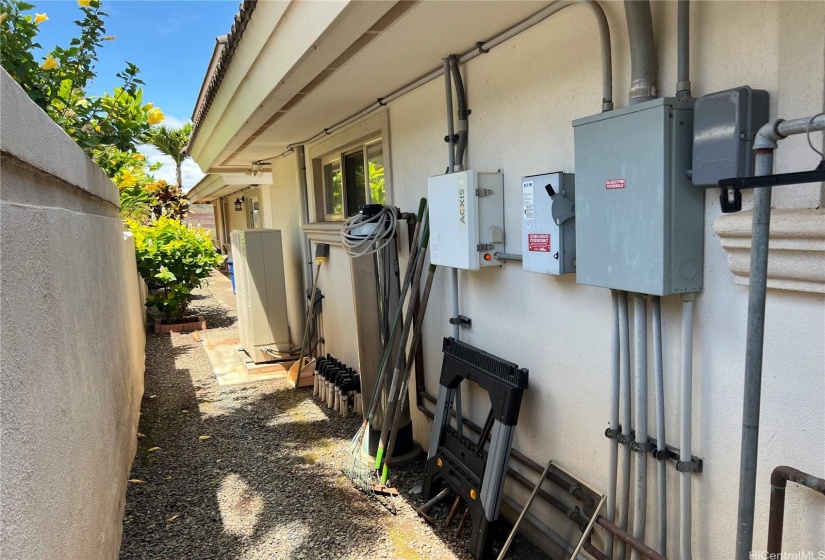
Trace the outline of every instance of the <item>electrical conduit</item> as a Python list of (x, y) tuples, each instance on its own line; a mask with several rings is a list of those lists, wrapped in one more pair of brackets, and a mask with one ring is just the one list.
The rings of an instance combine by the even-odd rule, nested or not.
[[(656, 424), (657, 451), (661, 453), (666, 451), (665, 415), (664, 410), (664, 379), (663, 368), (661, 298), (655, 295), (652, 299), (652, 323), (653, 339)], [(658, 536), (658, 549), (664, 556), (667, 552), (667, 516), (666, 493), (666, 460), (657, 458), (657, 500)]]
[(625, 0), (624, 5), (630, 46), (631, 60), (631, 75), (630, 104), (633, 105), (654, 99), (656, 95), (655, 83), (656, 73), (656, 64), (655, 47), (650, 2), (646, 0)]
[[(691, 435), (692, 419), (692, 379), (694, 294), (684, 294), (682, 298), (682, 356), (680, 430), (680, 461), (689, 463), (692, 459)], [(691, 544), (692, 512), (691, 481), (692, 471), (680, 472), (680, 559), (685, 560), (690, 560), (692, 556)]]
[[(619, 309), (619, 293), (615, 290), (611, 290), (612, 320), (611, 343), (611, 395), (610, 400), (611, 408), (609, 426), (612, 436), (609, 440), (609, 464), (607, 502), (606, 508), (607, 518), (611, 523), (615, 521), (616, 500), (618, 467), (618, 447), (620, 374)], [(605, 546), (605, 550), (608, 557), (612, 557), (614, 540), (613, 533), (608, 533)]]
[[(627, 532), (628, 527), (630, 500), (631, 444), (631, 393), (630, 370), (630, 353), (628, 307), (628, 292), (619, 292), (618, 297), (620, 349), (620, 384), (621, 418), (622, 457), (622, 489), (618, 523), (621, 530)], [(625, 556), (626, 544), (621, 539), (617, 547), (617, 557), (623, 560)]]
[[(647, 321), (646, 296), (642, 294), (634, 294), (634, 320), (636, 408), (636, 467), (635, 471), (636, 483), (634, 500), (633, 537), (644, 542), (645, 534), (647, 495), (647, 456), (646, 447), (648, 443), (648, 425), (647, 404), (648, 400), (647, 377)], [(631, 560), (638, 560), (640, 554), (634, 549), (631, 554)]]

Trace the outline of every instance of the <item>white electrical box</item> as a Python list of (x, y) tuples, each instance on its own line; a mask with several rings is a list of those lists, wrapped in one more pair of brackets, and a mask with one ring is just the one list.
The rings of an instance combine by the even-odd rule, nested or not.
[(254, 362), (268, 362), (276, 358), (265, 350), (287, 353), (290, 348), (281, 231), (261, 229), (257, 230), (239, 230), (231, 232), (231, 239), (238, 308), (238, 317), (240, 341), (242, 347)]
[(575, 227), (574, 204), (575, 190), (574, 175), (559, 172), (522, 177), (522, 241), (523, 269), (528, 271), (558, 275), (575, 272)]
[(485, 173), (468, 170), (428, 178), (428, 195), (429, 205), (431, 262), (436, 265), (474, 271), (487, 266), (502, 266), (502, 262), (495, 259), (494, 253), (504, 251), (504, 197), (503, 177), (501, 173)]

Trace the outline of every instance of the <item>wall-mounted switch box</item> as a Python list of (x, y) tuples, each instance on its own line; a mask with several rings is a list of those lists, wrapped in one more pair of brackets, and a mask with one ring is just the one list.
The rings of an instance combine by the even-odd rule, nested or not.
[(753, 176), (755, 160), (753, 150), (754, 138), (760, 127), (769, 121), (769, 93), (763, 90), (754, 90), (747, 86), (736, 88), (703, 96), (695, 101), (692, 164), (691, 175), (694, 185), (704, 186), (715, 185), (722, 179)]
[(688, 98), (660, 98), (574, 121), (576, 240), (576, 270), (578, 283), (659, 296), (702, 290), (703, 277), (704, 209), (705, 191), (694, 186), (686, 174), (690, 166), (693, 140), (693, 100)]
[(504, 208), (503, 177), (501, 173), (485, 173), (468, 170), (428, 178), (428, 193), (430, 229), (430, 261), (436, 265), (469, 270), (477, 270), (483, 266), (503, 266), (493, 255), (504, 250)]
[(522, 177), (522, 265), (524, 270), (535, 272), (558, 275), (575, 272), (575, 225), (574, 204), (575, 188), (574, 175), (559, 172)]

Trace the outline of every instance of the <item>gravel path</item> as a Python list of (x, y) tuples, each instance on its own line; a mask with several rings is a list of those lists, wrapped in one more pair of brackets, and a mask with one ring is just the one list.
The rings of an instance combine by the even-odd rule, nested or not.
[[(312, 559), (399, 558), (470, 559), (464, 545), (469, 531), (459, 540), (452, 538), (457, 522), (446, 532), (441, 521), (436, 531), (417, 516), (411, 505), (421, 501), (405, 492), (423, 478), (422, 463), (394, 471), (394, 480), (403, 494), (388, 504), (357, 491), (342, 471), (347, 462), (346, 446), (361, 424), (358, 418), (343, 419), (316, 404), (308, 390), (294, 392), (283, 380), (219, 388), (203, 348), (189, 334), (147, 334), (145, 395), (142, 404), (138, 448), (128, 488), (121, 559), (258, 559), (269, 558)], [(205, 315), (210, 328), (235, 329), (235, 316), (216, 301), (207, 290), (201, 290), (191, 311)], [(511, 558), (540, 558), (545, 557), (525, 541), (518, 539)], [(441, 503), (433, 512), (435, 519), (444, 520), (450, 503)], [(509, 527), (501, 527), (497, 539), (501, 544)]]

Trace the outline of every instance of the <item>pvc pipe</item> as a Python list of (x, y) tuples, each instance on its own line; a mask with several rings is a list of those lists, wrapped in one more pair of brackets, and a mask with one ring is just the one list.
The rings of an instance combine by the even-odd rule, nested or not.
[[(634, 338), (636, 402), (636, 444), (646, 445), (648, 441), (648, 425), (647, 404), (648, 400), (647, 377), (647, 320), (646, 297), (641, 294), (634, 294), (634, 324), (635, 334)], [(644, 542), (645, 535), (647, 494), (647, 453), (639, 450), (636, 454), (636, 466), (635, 473), (636, 483), (634, 501), (633, 537)], [(640, 558), (639, 552), (634, 549), (631, 554), (631, 560)]]
[[(753, 215), (746, 349), (741, 450), (740, 455), (740, 476), (737, 533), (736, 560), (749, 560), (753, 543), (753, 528), (758, 450), (759, 421), (761, 398), (762, 360), (763, 348), (769, 236), (772, 186), (755, 189)], [(755, 176), (761, 176), (773, 174), (773, 149), (757, 150)]]
[(689, 77), (690, 45), (690, 0), (678, 0), (678, 14), (677, 25), (678, 29), (677, 44), (677, 78), (676, 93), (677, 97), (691, 97), (691, 85)]
[[(682, 368), (680, 392), (681, 396), (680, 427), (680, 462), (691, 462), (692, 450), (691, 442), (692, 436), (692, 390), (694, 294), (684, 294), (682, 298), (683, 303), (682, 312)], [(692, 472), (680, 472), (680, 559), (685, 560), (690, 560), (692, 556), (692, 497), (691, 492)]]
[[(653, 296), (652, 301), (652, 326), (653, 336), (654, 370), (656, 417), (656, 428), (657, 450), (661, 452), (666, 450), (663, 360), (662, 343), (662, 332), (661, 301), (659, 296)], [(667, 512), (666, 489), (666, 459), (657, 459), (657, 507), (658, 549), (663, 555), (667, 555)]]
[[(622, 470), (621, 505), (619, 510), (618, 523), (621, 530), (626, 532), (628, 528), (630, 497), (630, 475), (631, 451), (630, 447), (631, 435), (631, 397), (629, 329), (627, 292), (618, 292), (618, 299), (620, 350), (620, 389), (622, 438), (624, 443), (621, 447)], [(617, 547), (617, 558), (624, 560), (625, 556), (626, 544), (621, 539)]]
[(455, 151), (454, 128), (453, 101), (449, 59), (443, 57), (442, 62), (445, 85), (446, 101), (447, 129), (448, 159), (448, 164), (447, 173), (452, 173), (455, 169)]
[(624, 4), (631, 56), (631, 73), (630, 104), (632, 105), (651, 100), (656, 97), (655, 81), (656, 77), (656, 58), (652, 18), (649, 0), (625, 0)]
[(455, 170), (460, 171), (465, 169), (465, 155), (468, 139), (468, 119), (469, 113), (466, 98), (466, 93), (458, 63), (458, 58), (454, 55), (450, 55), (449, 61), (453, 77), (455, 84), (458, 113), (458, 124), (457, 128), (458, 136), (458, 142), (456, 147), (455, 162)]
[[(612, 63), (609, 26), (603, 10), (596, 0), (584, 0), (580, 2), (572, 0), (557, 0), (533, 15), (458, 58), (459, 65), (464, 64), (539, 23), (563, 9), (580, 3), (588, 6), (596, 17), (600, 38), (602, 65), (603, 102), (603, 111), (613, 110)], [(363, 117), (385, 106), (390, 102), (430, 82), (443, 74), (443, 68), (438, 68), (380, 99), (347, 118), (327, 128), (309, 139), (288, 145), (287, 150), (276, 156), (259, 160), (266, 161), (290, 154), (297, 146), (309, 144), (349, 125)]]
[[(609, 429), (615, 433), (619, 427), (620, 362), (619, 327), (619, 293), (615, 290), (611, 290), (612, 320), (611, 343), (611, 385)], [(612, 524), (615, 520), (618, 465), (618, 436), (614, 439), (609, 439), (608, 484), (607, 499), (607, 518)], [(612, 558), (614, 539), (613, 533), (608, 533), (605, 545), (605, 553)]]

